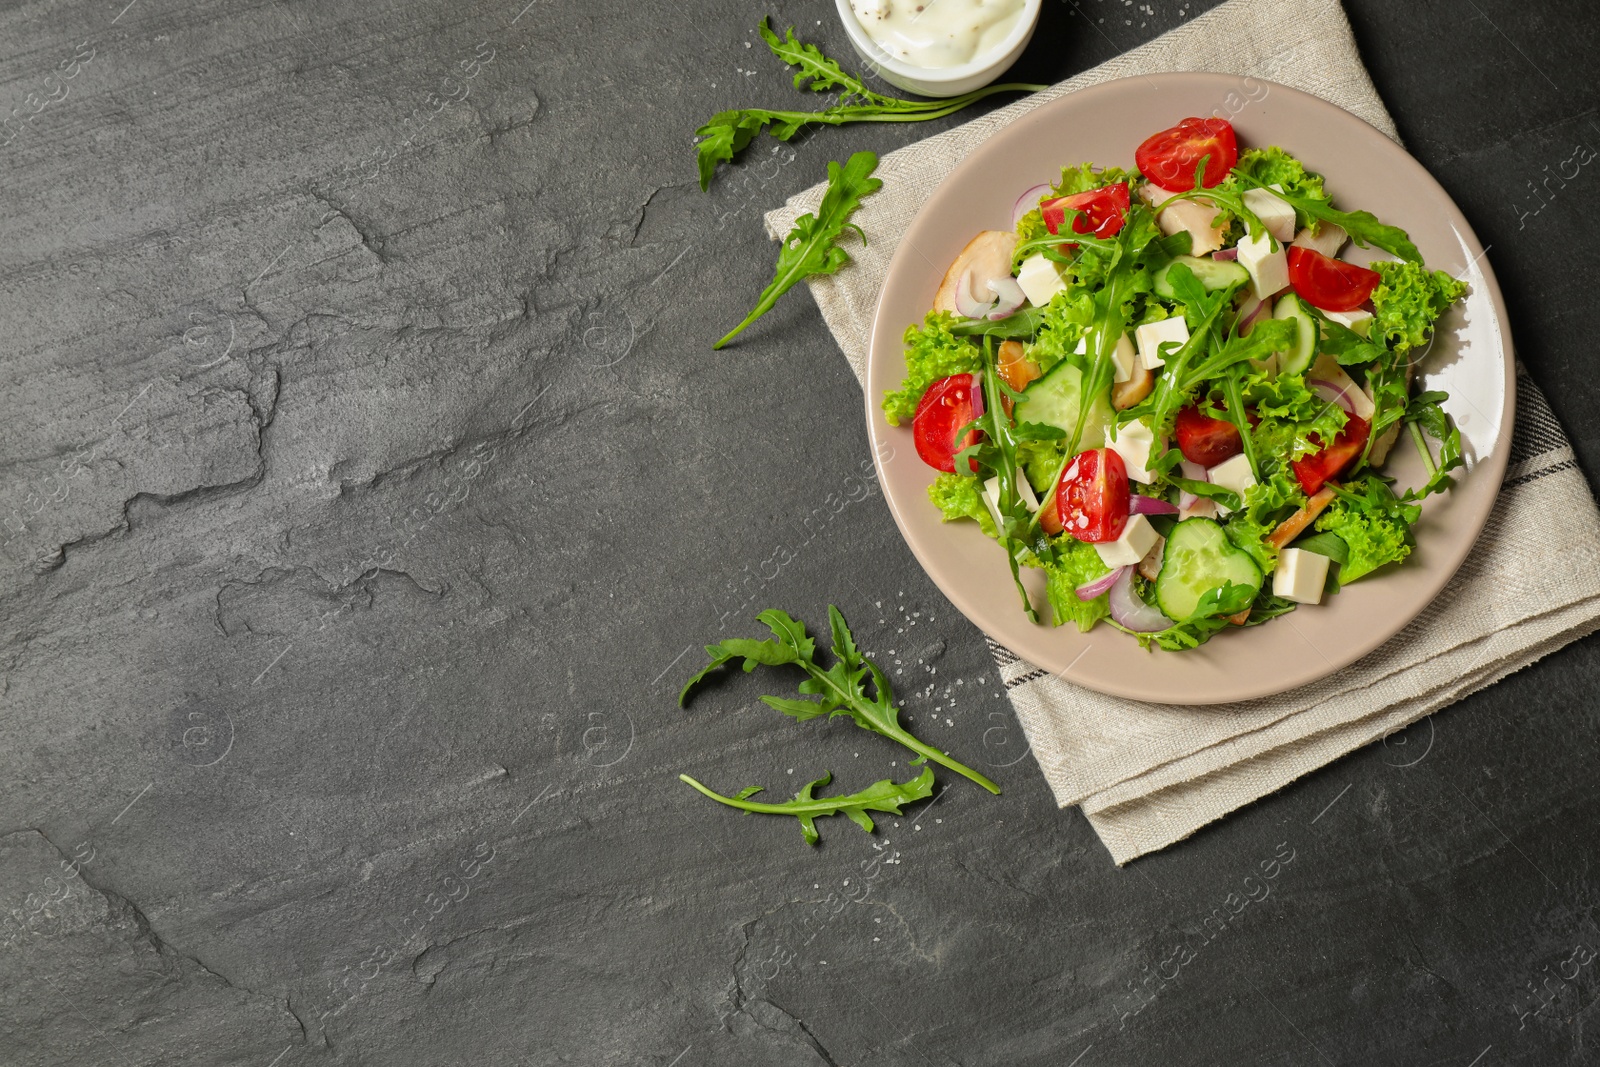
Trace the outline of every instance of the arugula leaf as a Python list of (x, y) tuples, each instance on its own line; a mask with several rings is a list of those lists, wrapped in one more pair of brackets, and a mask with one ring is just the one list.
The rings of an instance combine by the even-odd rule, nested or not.
[(1319, 310), (1302, 301), (1302, 307), (1306, 308), (1320, 324), (1322, 338), (1317, 350), (1333, 354), (1341, 366), (1363, 365), (1385, 358), (1390, 353), (1383, 343), (1369, 340), (1343, 324), (1332, 320)]
[(1236, 287), (1210, 292), (1206, 290), (1187, 266), (1178, 263), (1168, 273), (1167, 278), (1183, 305), (1185, 318), (1190, 331), (1189, 340), (1172, 352), (1165, 354), (1165, 364), (1152, 395), (1146, 402), (1150, 412), (1149, 424), (1158, 439), (1169, 431), (1178, 410), (1187, 400), (1188, 367), (1194, 358), (1207, 352), (1212, 342), (1214, 329), (1223, 310), (1231, 307)]
[(805, 841), (814, 846), (821, 840), (815, 826), (815, 819), (843, 813), (866, 832), (873, 832), (874, 822), (867, 812), (874, 811), (900, 815), (903, 806), (931, 795), (934, 779), (932, 767), (925, 767), (918, 777), (907, 783), (896, 783), (889, 779), (881, 780), (854, 794), (832, 797), (815, 797), (812, 790), (830, 783), (831, 771), (803, 786), (793, 800), (775, 804), (750, 801), (748, 798), (762, 791), (762, 786), (748, 787), (732, 797), (720, 795), (686, 774), (680, 774), (679, 779), (719, 803), (754, 813), (794, 816), (799, 820)]
[(1139, 635), (1140, 643), (1146, 647), (1153, 643), (1159, 648), (1169, 651), (1184, 651), (1202, 645), (1218, 632), (1230, 626), (1229, 618), (1251, 607), (1260, 591), (1257, 587), (1237, 584), (1231, 581), (1202, 595), (1194, 613), (1189, 619), (1152, 634)]
[(853, 154), (842, 168), (835, 162), (828, 163), (828, 186), (815, 217), (810, 213), (801, 215), (784, 241), (779, 253), (773, 281), (764, 289), (755, 307), (742, 322), (712, 347), (718, 350), (774, 306), (780, 297), (802, 279), (812, 276), (833, 274), (850, 261), (850, 256), (836, 242), (846, 229), (855, 230), (865, 244), (865, 234), (848, 220), (863, 198), (881, 188), (882, 180), (870, 177), (877, 164), (877, 156), (868, 150)]
[(1348, 562), (1350, 555), (1348, 545), (1336, 533), (1322, 532), (1296, 541), (1293, 547), (1327, 556), (1335, 563), (1342, 565)]
[[(829, 617), (835, 663), (825, 670), (815, 659), (815, 642), (807, 634), (804, 624), (778, 609), (766, 609), (757, 616), (772, 632), (775, 639), (764, 641), (733, 639), (705, 647), (711, 662), (689, 680), (680, 694), (680, 706), (685, 705), (690, 689), (713, 671), (741, 658), (748, 673), (758, 665), (795, 664), (809, 676), (797, 687), (805, 700), (764, 696), (761, 701), (801, 721), (824, 716), (848, 716), (860, 727), (895, 741), (917, 753), (919, 758), (931, 760), (963, 775), (997, 795), (1001, 789), (985, 776), (913, 736), (898, 723), (898, 711), (888, 678), (874, 662), (861, 654), (841, 613), (830, 604)], [(869, 697), (866, 683), (870, 679), (874, 693)]]
[(1187, 390), (1210, 378), (1216, 377), (1232, 366), (1252, 360), (1264, 360), (1276, 352), (1287, 351), (1294, 343), (1298, 327), (1294, 320), (1273, 318), (1258, 321), (1248, 335), (1229, 337), (1217, 351), (1186, 371), (1182, 387)]
[(986, 535), (998, 538), (998, 533), (991, 515), (981, 496), (981, 484), (976, 476), (942, 472), (928, 488), (928, 494), (931, 502), (940, 509), (945, 522), (967, 518), (976, 521)]
[(1016, 435), (1004, 403), (1008, 393), (1015, 395), (1001, 380), (991, 341), (985, 338), (982, 383), (985, 396), (985, 414), (977, 421), (983, 432), (983, 441), (978, 447), (980, 464), (997, 479), (996, 508), (999, 514), (998, 539), (1007, 554), (1008, 564), (1026, 616), (1037, 623), (1038, 615), (1021, 581), (1019, 555), (1037, 518), (1022, 502), (1017, 483), (1019, 475)]
[(1028, 306), (1000, 320), (978, 319), (962, 319), (948, 331), (958, 337), (973, 337), (992, 336), (1003, 340), (1010, 339), (1025, 340), (1033, 336), (1040, 329), (1050, 309)]
[[(1270, 190), (1308, 218), (1341, 226), (1359, 247), (1375, 246), (1401, 259), (1415, 263), (1422, 263), (1422, 256), (1403, 229), (1383, 223), (1368, 211), (1345, 212), (1333, 208), (1329, 201), (1287, 191)], [(1243, 184), (1256, 188), (1267, 188), (1267, 184), (1237, 167), (1233, 172)]]
[(708, 189), (718, 163), (729, 162), (764, 130), (780, 141), (789, 141), (799, 130), (810, 124), (838, 125), (866, 121), (924, 121), (946, 116), (990, 95), (1011, 91), (1037, 92), (1047, 86), (1021, 83), (994, 84), (951, 99), (911, 100), (878, 94), (811, 45), (798, 41), (791, 26), (781, 41), (762, 18), (757, 30), (772, 53), (788, 65), (795, 67), (794, 86), (820, 92), (838, 89), (842, 94), (839, 103), (820, 111), (738, 109), (719, 112), (698, 129), (697, 164), (701, 190)]
[(1405, 416), (1407, 420), (1419, 423), (1428, 434), (1441, 441), (1447, 437), (1450, 426), (1449, 418), (1440, 405), (1448, 399), (1448, 393), (1441, 391), (1425, 391), (1412, 397), (1406, 408)]
[(1192, 479), (1178, 475), (1168, 474), (1167, 481), (1181, 490), (1195, 496), (1213, 500), (1232, 511), (1238, 511), (1243, 505), (1237, 493), (1220, 485), (1209, 482)]
[(798, 40), (791, 25), (781, 41), (769, 26), (764, 15), (758, 25), (758, 33), (774, 55), (786, 64), (796, 69), (793, 79), (794, 88), (822, 92), (836, 89), (842, 92), (841, 103), (859, 100), (892, 107), (909, 103), (871, 91), (860, 79), (844, 71), (837, 62), (823, 54), (818, 47)]
[(1419, 490), (1408, 490), (1401, 499), (1406, 502), (1420, 501), (1430, 495), (1446, 490), (1453, 485), (1452, 471), (1464, 466), (1459, 429), (1451, 425), (1442, 436), (1442, 445), (1439, 458), (1435, 461), (1422, 435), (1423, 425), (1421, 421), (1408, 421), (1408, 429), (1418, 450), (1430, 472), (1429, 481)]

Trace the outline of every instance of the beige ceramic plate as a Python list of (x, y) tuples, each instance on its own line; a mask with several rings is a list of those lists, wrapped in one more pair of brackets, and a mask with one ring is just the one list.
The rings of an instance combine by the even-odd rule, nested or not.
[[(934, 192), (908, 231), (891, 265), (876, 313), (867, 376), (867, 420), (885, 496), (907, 542), (934, 582), (974, 624), (1030, 662), (1083, 686), (1129, 699), (1180, 704), (1205, 704), (1266, 697), (1318, 680), (1368, 654), (1417, 617), (1449, 581), (1472, 547), (1489, 513), (1507, 464), (1513, 412), (1514, 370), (1503, 300), (1477, 238), (1445, 192), (1413, 158), (1370, 125), (1325, 101), (1288, 87), (1213, 73), (1150, 75), (1107, 83), (1050, 102), (1013, 123), (974, 151)], [(1015, 199), (1028, 186), (1057, 179), (1062, 166), (1086, 161), (1129, 167), (1140, 140), (1189, 116), (1215, 113), (1232, 119), (1242, 146), (1281, 145), (1327, 178), (1327, 187), (1345, 210), (1364, 209), (1407, 230), (1429, 265), (1467, 280), (1470, 293), (1441, 321), (1435, 342), (1420, 363), (1422, 387), (1449, 391), (1447, 407), (1460, 426), (1468, 468), (1448, 495), (1427, 502), (1412, 560), (1350, 586), (1335, 597), (1261, 626), (1224, 633), (1198, 649), (1182, 653), (1144, 652), (1132, 638), (1103, 624), (1090, 633), (1031, 624), (1023, 614), (1001, 550), (970, 522), (944, 523), (925, 494), (936, 473), (917, 458), (908, 427), (888, 427), (879, 407), (884, 390), (897, 388), (904, 374), (901, 336), (930, 306), (944, 269), (976, 231), (1007, 228)], [(1421, 460), (1403, 437), (1387, 469), (1404, 486), (1421, 482)], [(1384, 253), (1352, 248), (1344, 257), (1363, 264)], [(1042, 605), (1042, 575), (1032, 570), (1030, 590)]]

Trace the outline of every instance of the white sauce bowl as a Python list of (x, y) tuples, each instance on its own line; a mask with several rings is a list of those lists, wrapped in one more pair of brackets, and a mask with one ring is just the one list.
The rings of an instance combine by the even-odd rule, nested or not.
[(929, 97), (953, 97), (975, 90), (994, 81), (1011, 67), (1029, 43), (1040, 14), (1042, 0), (1024, 0), (1024, 7), (1009, 35), (996, 47), (965, 64), (940, 68), (919, 67), (888, 55), (867, 33), (858, 19), (849, 0), (836, 0), (836, 8), (854, 49), (863, 62), (890, 83), (906, 91)]

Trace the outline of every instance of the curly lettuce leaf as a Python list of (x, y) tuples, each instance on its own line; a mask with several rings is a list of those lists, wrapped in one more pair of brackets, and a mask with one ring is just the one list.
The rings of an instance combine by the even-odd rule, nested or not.
[(1306, 498), (1286, 465), (1273, 468), (1267, 479), (1246, 490), (1244, 507), (1228, 516), (1223, 523), (1224, 531), (1234, 546), (1249, 553), (1265, 574), (1270, 574), (1277, 565), (1278, 550), (1266, 541), (1267, 536), (1305, 503)]
[(1442, 271), (1430, 271), (1419, 263), (1403, 262), (1381, 262), (1372, 264), (1383, 280), (1372, 296), (1376, 326), (1380, 335), (1396, 353), (1404, 354), (1427, 343), (1436, 321), (1446, 309), (1466, 292), (1467, 286)]
[(1354, 581), (1389, 563), (1402, 561), (1409, 556), (1415, 544), (1411, 526), (1420, 515), (1420, 508), (1397, 499), (1387, 484), (1377, 477), (1369, 475), (1355, 486), (1339, 490), (1337, 498), (1317, 520), (1315, 526), (1316, 531), (1335, 534), (1346, 545), (1347, 557), (1340, 563), (1339, 581), (1344, 584)]
[(927, 488), (930, 501), (941, 511), (946, 522), (968, 519), (976, 521), (988, 537), (998, 537), (998, 532), (994, 520), (982, 496), (982, 485), (976, 476), (951, 473), (943, 473)]
[(1057, 550), (1052, 561), (1044, 565), (1047, 579), (1047, 597), (1052, 609), (1054, 624), (1059, 626), (1071, 620), (1081, 632), (1087, 632), (1110, 614), (1108, 593), (1086, 602), (1076, 595), (1077, 587), (1105, 576), (1110, 571), (1093, 546), (1064, 535), (1055, 540)]
[(1019, 466), (1037, 496), (1042, 498), (1051, 487), (1054, 480), (1063, 467), (1067, 458), (1065, 439), (1050, 440), (1019, 440), (1016, 452)]
[(1349, 416), (1340, 406), (1328, 401), (1311, 390), (1303, 375), (1281, 375), (1272, 379), (1263, 374), (1251, 374), (1244, 383), (1244, 399), (1247, 406), (1253, 407), (1259, 421), (1252, 434), (1258, 455), (1294, 460), (1321, 450), (1325, 442), (1334, 440), (1345, 426)]
[(1051, 369), (1064, 359), (1084, 369), (1088, 366), (1086, 356), (1076, 351), (1080, 341), (1085, 337), (1094, 320), (1095, 307), (1092, 295), (1081, 290), (1059, 292), (1043, 311), (1037, 334), (1027, 348), (1027, 356), (1039, 365), (1042, 374), (1048, 374)]
[(1280, 147), (1270, 146), (1262, 149), (1250, 148), (1240, 153), (1236, 168), (1264, 186), (1279, 185), (1283, 191), (1296, 196), (1326, 201), (1331, 199), (1325, 191), (1322, 175), (1308, 171), (1300, 161)]
[(952, 333), (957, 320), (950, 313), (934, 311), (928, 314), (922, 327), (909, 326), (903, 338), (907, 373), (900, 390), (886, 393), (882, 406), (887, 420), (892, 427), (910, 419), (928, 386), (938, 379), (953, 374), (978, 372), (982, 367), (981, 349), (972, 340)]

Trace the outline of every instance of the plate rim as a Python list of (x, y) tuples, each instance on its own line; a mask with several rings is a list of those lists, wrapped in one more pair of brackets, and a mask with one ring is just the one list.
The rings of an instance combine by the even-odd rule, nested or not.
[[(1500, 428), (1492, 452), (1479, 458), (1470, 473), (1476, 479), (1492, 479), (1496, 488), (1463, 517), (1474, 528), (1471, 536), (1448, 542), (1448, 555), (1428, 565), (1434, 577), (1419, 596), (1417, 607), (1344, 646), (1313, 676), (1285, 685), (1264, 681), (1272, 672), (1260, 672), (1256, 684), (1243, 684), (1221, 696), (1192, 696), (1182, 702), (1133, 682), (1116, 688), (1074, 678), (1065, 679), (1074, 685), (1109, 697), (1170, 706), (1215, 706), (1269, 698), (1313, 686), (1374, 652), (1411, 624), (1450, 583), (1480, 539), (1495, 504), (1507, 469), (1515, 425), (1516, 383), (1515, 351), (1503, 294), (1483, 244), (1455, 201), (1432, 174), (1401, 144), (1359, 116), (1305, 90), (1250, 75), (1252, 81), (1297, 98), (1312, 109), (1358, 123), (1422, 184), (1460, 238), (1479, 272), (1500, 345), (1499, 361), (1485, 360), (1499, 367), (1502, 389)], [(976, 146), (935, 185), (907, 227), (885, 271), (875, 303), (864, 370), (864, 397), (869, 441), (880, 486), (885, 486), (886, 465), (896, 453), (889, 435), (897, 430), (882, 420), (881, 401), (872, 388), (873, 369), (884, 356), (879, 342), (889, 328), (895, 357), (903, 355), (898, 339), (905, 330), (886, 327), (885, 299), (892, 279), (915, 254), (909, 237), (923, 221), (937, 192), (972, 165), (996, 137), (1017, 137), (1034, 125), (1048, 125), (1051, 113), (1069, 105), (1080, 106), (1098, 96), (1166, 88), (1179, 83), (1232, 86), (1241, 76), (1205, 70), (1145, 74), (1113, 79), (1058, 96), (1025, 113)], [(985, 613), (975, 610), (969, 598), (936, 575), (912, 534), (909, 516), (895, 497), (885, 490), (883, 495), (902, 538), (924, 572), (958, 611), (992, 642), (1010, 649), (1005, 638), (982, 620)], [(1025, 664), (1065, 675), (1018, 653)], [(1042, 626), (1028, 621), (1018, 605), (1015, 616), (1025, 626)]]

